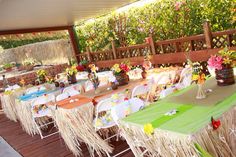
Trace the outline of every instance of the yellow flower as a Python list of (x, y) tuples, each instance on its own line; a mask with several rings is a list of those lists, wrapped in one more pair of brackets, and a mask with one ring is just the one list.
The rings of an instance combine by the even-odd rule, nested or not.
[(10, 95), (14, 92), (10, 91), (5, 91), (4, 94), (6, 95)]
[(114, 64), (112, 68), (112, 70), (118, 73), (121, 71), (120, 66), (119, 64)]
[(194, 74), (192, 76), (192, 80), (198, 80), (199, 76), (200, 75)]
[(223, 63), (226, 64), (231, 64), (232, 60), (228, 57), (224, 57), (226, 58), (223, 58)]
[(149, 124), (145, 124), (144, 127), (144, 132), (148, 135), (152, 135), (154, 133), (154, 129), (151, 123), (147, 123)]

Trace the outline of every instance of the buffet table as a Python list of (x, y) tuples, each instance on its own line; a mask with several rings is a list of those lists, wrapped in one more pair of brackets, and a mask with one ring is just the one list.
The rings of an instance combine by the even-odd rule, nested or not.
[[(146, 149), (148, 153), (154, 156), (171, 157), (175, 156), (178, 157), (183, 157), (198, 156), (198, 152), (196, 149), (195, 145), (198, 144), (205, 150), (215, 157), (235, 157), (236, 153), (236, 84), (230, 86), (220, 87), (216, 85), (216, 81), (212, 78), (205, 82), (205, 89), (210, 89), (213, 91), (207, 93), (207, 99), (198, 100), (195, 98), (196, 94), (196, 85), (193, 85), (188, 88), (175, 93), (143, 110), (131, 115), (120, 121), (120, 125), (122, 132), (136, 157), (143, 153), (143, 149), (140, 145)], [(211, 122), (211, 116), (215, 119), (220, 119), (220, 127), (213, 129)]]

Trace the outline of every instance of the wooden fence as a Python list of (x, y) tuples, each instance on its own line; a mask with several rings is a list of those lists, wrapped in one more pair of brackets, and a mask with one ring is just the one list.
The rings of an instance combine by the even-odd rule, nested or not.
[(183, 64), (186, 60), (186, 52), (189, 52), (190, 59), (195, 62), (195, 61), (202, 62), (206, 61), (211, 55), (217, 53), (221, 49), (227, 46), (231, 49), (236, 50), (236, 29), (229, 30), (218, 32), (211, 32), (210, 24), (207, 22), (203, 24), (204, 34), (168, 40), (154, 42), (151, 34), (148, 38), (148, 42), (143, 44), (135, 45), (127, 47), (122, 47), (116, 48), (114, 42), (112, 42), (112, 49), (110, 50), (94, 52), (90, 52), (89, 49), (85, 53), (76, 55), (80, 61), (84, 59), (96, 63), (98, 67), (103, 68), (111, 67), (113, 64), (122, 62), (125, 59), (129, 59), (132, 65), (138, 65), (142, 64), (144, 56), (148, 53), (151, 57), (151, 61), (154, 65), (159, 66), (165, 64)]

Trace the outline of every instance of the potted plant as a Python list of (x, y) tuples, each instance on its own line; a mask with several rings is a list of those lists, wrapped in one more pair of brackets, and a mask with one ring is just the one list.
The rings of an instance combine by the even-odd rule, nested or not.
[(11, 63), (7, 63), (3, 65), (3, 69), (4, 69), (9, 72), (10, 71), (12, 70), (13, 65)]
[(30, 71), (34, 69), (34, 66), (36, 62), (36, 60), (32, 58), (29, 58), (25, 59), (22, 63), (23, 67), (24, 65), (23, 69), (27, 71)]
[(77, 70), (75, 65), (72, 66), (66, 69), (67, 77), (69, 84), (73, 84), (77, 82), (76, 78)]
[(45, 83), (46, 81), (47, 72), (43, 69), (41, 69), (36, 72), (37, 76), (37, 77), (41, 83)]
[(217, 83), (220, 87), (221, 86), (231, 85), (235, 83), (233, 67), (235, 67), (236, 65), (236, 51), (230, 51), (227, 47), (222, 50), (221, 50), (215, 55), (210, 57), (208, 61), (208, 67), (214, 69), (215, 71)]
[(113, 65), (112, 69), (113, 73), (116, 78), (117, 82), (118, 80), (119, 85), (124, 85), (128, 84), (129, 79), (129, 75), (128, 77), (127, 73), (130, 69), (129, 62), (127, 61), (122, 62), (121, 64), (117, 64)]

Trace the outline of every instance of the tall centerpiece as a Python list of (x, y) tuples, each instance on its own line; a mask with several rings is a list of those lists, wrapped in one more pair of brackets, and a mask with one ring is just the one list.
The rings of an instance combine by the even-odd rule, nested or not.
[(196, 97), (196, 99), (202, 99), (206, 98), (206, 95), (204, 91), (203, 86), (205, 82), (206, 78), (204, 73), (202, 71), (202, 66), (201, 68), (200, 64), (195, 63), (194, 65), (193, 63), (193, 69), (192, 80), (198, 85), (198, 89)]
[(112, 68), (113, 73), (120, 86), (123, 85), (124, 85), (128, 84), (129, 80), (129, 76), (127, 74), (128, 71), (130, 70), (129, 61), (125, 61), (119, 64), (114, 64)]
[(46, 81), (47, 72), (43, 69), (41, 69), (36, 72), (37, 76), (38, 79), (40, 83), (45, 83)]
[(221, 50), (215, 55), (210, 57), (208, 61), (208, 67), (214, 69), (215, 71), (217, 83), (220, 86), (225, 86), (234, 84), (235, 82), (233, 67), (235, 67), (236, 65), (236, 51), (230, 51), (227, 47), (222, 50)]
[(95, 93), (99, 93), (98, 87), (100, 83), (100, 82), (97, 75), (97, 72), (98, 68), (94, 65), (96, 64), (91, 64), (87, 67), (89, 67), (89, 72), (88, 76), (89, 80), (93, 83), (93, 86), (95, 90)]
[(69, 84), (73, 84), (77, 83), (76, 77), (77, 71), (76, 67), (77, 66), (73, 65), (72, 66), (66, 69), (67, 77)]

